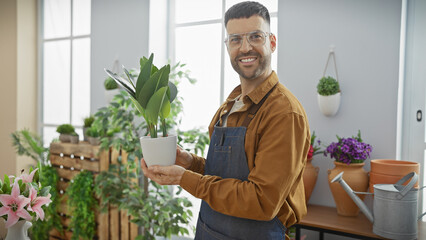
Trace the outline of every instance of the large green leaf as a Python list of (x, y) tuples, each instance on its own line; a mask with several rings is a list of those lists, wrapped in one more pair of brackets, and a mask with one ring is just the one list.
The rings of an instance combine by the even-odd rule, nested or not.
[(157, 90), (163, 87), (169, 86), (168, 85), (168, 79), (170, 71), (170, 66), (166, 65), (159, 70), (150, 77), (150, 78), (143, 87), (137, 96), (137, 99), (140, 104), (143, 108), (146, 108), (148, 103), (150, 99)]
[(168, 86), (161, 88), (153, 94), (147, 105), (146, 112), (146, 114), (147, 120), (156, 125), (158, 122), (158, 117), (160, 116), (164, 117), (165, 116), (167, 117), (170, 112), (170, 102), (167, 96), (167, 94)]
[(175, 84), (169, 81), (168, 84), (169, 88), (168, 95), (171, 103), (172, 102), (173, 102), (177, 95), (177, 88)]
[(138, 96), (141, 90), (150, 77), (151, 75), (151, 71), (154, 54), (151, 54), (149, 58), (149, 59), (146, 60), (146, 58), (141, 58), (140, 63), (140, 68), (141, 70), (136, 83), (136, 96)]

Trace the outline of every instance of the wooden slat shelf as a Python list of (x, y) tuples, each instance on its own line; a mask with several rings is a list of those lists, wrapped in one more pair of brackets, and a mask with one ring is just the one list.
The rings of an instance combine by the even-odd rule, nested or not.
[[(53, 229), (50, 233), (50, 239), (69, 240), (72, 236), (72, 232), (67, 229), (69, 225), (71, 212), (68, 211), (66, 203), (67, 198), (65, 192), (71, 181), (82, 169), (93, 172), (95, 177), (102, 171), (107, 171), (110, 164), (117, 164), (117, 158), (121, 155), (123, 164), (127, 162), (127, 153), (113, 149), (108, 151), (101, 151), (99, 146), (93, 146), (84, 141), (78, 144), (64, 143), (51, 143), (50, 148), (50, 159), (51, 163), (57, 170), (60, 180), (58, 183), (58, 191), (62, 190), (63, 194), (59, 194), (62, 198), (57, 211), (61, 214), (62, 218), (61, 222), (65, 231), (63, 236), (57, 231)], [(97, 226), (97, 231), (95, 239), (106, 240), (112, 239), (123, 240), (134, 240), (138, 234), (138, 229), (136, 224), (130, 222), (130, 216), (128, 216), (126, 211), (118, 211), (117, 207), (110, 206), (108, 213), (101, 213), (95, 210), (95, 215)]]

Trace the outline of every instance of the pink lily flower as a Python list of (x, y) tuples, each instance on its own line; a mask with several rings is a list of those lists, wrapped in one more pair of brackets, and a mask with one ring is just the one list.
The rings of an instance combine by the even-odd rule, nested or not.
[(37, 191), (32, 187), (30, 190), (30, 194), (29, 199), (30, 197), (30, 202), (28, 205), (28, 210), (36, 213), (36, 219), (41, 218), (39, 219), (44, 220), (44, 212), (42, 208), (40, 207), (51, 202), (51, 197), (50, 193), (47, 197), (37, 197)]
[(21, 218), (29, 221), (33, 219), (31, 216), (24, 208), (30, 201), (30, 199), (20, 195), (20, 191), (19, 186), (16, 181), (13, 186), (11, 194), (0, 194), (0, 201), (3, 205), (0, 209), (0, 216), (8, 214), (7, 220), (4, 227), (8, 228), (15, 224)]
[(19, 179), (22, 179), (23, 183), (30, 183), (34, 180), (33, 179), (35, 172), (39, 169), (38, 168), (34, 169), (30, 174), (21, 174), (21, 176), (17, 177), (15, 180), (16, 183)]

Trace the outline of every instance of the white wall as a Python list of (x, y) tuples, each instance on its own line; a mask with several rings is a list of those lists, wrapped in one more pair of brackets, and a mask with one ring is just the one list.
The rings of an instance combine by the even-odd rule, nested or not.
[(129, 68), (134, 68), (139, 67), (139, 58), (148, 55), (149, 23), (149, 0), (92, 0), (92, 23), (91, 28), (92, 32), (91, 37), (91, 59), (91, 112), (94, 113), (97, 109), (106, 105), (103, 82), (107, 76), (103, 69), (105, 68), (112, 69), (114, 61), (118, 58), (120, 63)]
[[(308, 116), (311, 129), (315, 131), (317, 136), (326, 144), (336, 141), (336, 134), (342, 137), (349, 137), (356, 134), (360, 128), (364, 140), (373, 146), (372, 159), (379, 158), (395, 158), (396, 149), (397, 99), (401, 5), (401, 0), (377, 0), (365, 1), (343, 0), (306, 0), (302, 1), (288, 0), (279, 1), (279, 32), (278, 73), (281, 82), (289, 88), (298, 98), (305, 108)], [(316, 86), (322, 75), (326, 62), (330, 45), (335, 45), (338, 72), (342, 93), (341, 107), (335, 117), (326, 117), (321, 114), (318, 107), (316, 96)], [(311, 198), (310, 203), (328, 206), (335, 206), (327, 181), (327, 170), (334, 167), (333, 160), (321, 155), (315, 155), (313, 165), (321, 167), (317, 183)], [(369, 159), (364, 169), (369, 170)]]

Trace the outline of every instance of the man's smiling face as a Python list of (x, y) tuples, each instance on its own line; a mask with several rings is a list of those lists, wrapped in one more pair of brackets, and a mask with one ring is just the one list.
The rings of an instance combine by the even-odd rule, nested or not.
[(263, 18), (257, 15), (255, 15), (248, 18), (242, 18), (229, 20), (226, 27), (228, 35), (237, 34), (242, 34), (256, 31), (260, 31), (266, 33), (266, 40), (264, 45), (253, 47), (247, 40), (246, 35), (243, 36), (241, 47), (237, 48), (230, 48), (228, 45), (228, 51), (231, 63), (234, 69), (240, 76), (242, 78), (249, 81), (252, 80), (266, 79), (270, 74), (272, 70), (271, 67), (271, 55), (274, 51), (276, 46), (276, 41), (275, 36), (269, 34), (269, 25)]

